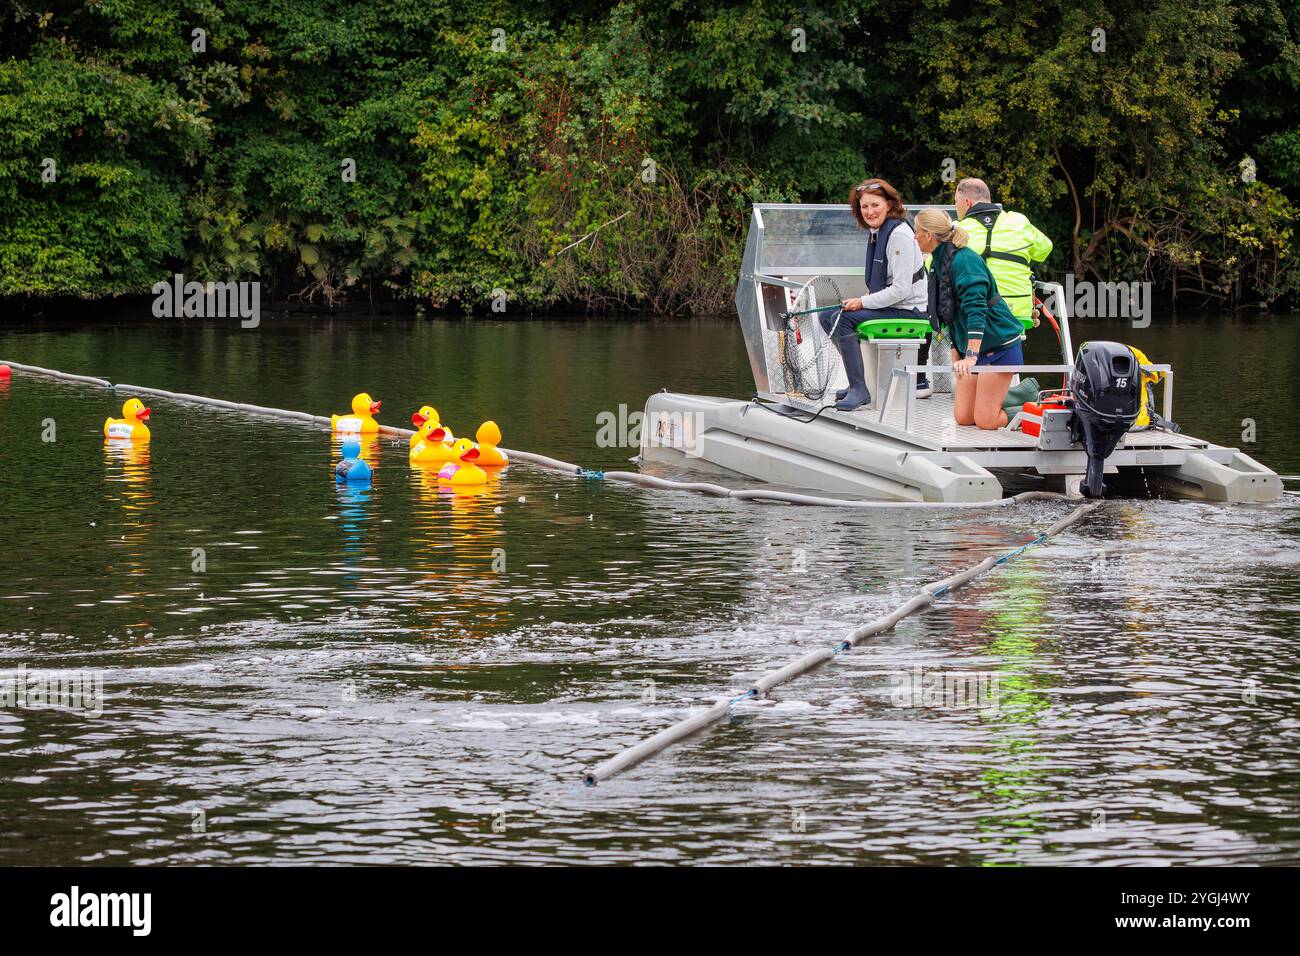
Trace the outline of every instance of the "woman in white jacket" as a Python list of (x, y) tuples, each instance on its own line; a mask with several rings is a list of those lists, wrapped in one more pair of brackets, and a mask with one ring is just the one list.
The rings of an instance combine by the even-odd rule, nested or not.
[(870, 231), (866, 261), (865, 279), (868, 291), (866, 295), (845, 300), (836, 326), (836, 312), (822, 313), (821, 320), (827, 333), (835, 326), (834, 339), (848, 377), (849, 387), (836, 393), (836, 409), (850, 411), (870, 402), (871, 397), (867, 388), (857, 328), (863, 321), (885, 318), (925, 319), (927, 314), (927, 283), (924, 260), (897, 189), (882, 179), (869, 179), (854, 187), (849, 199), (851, 210), (860, 228)]

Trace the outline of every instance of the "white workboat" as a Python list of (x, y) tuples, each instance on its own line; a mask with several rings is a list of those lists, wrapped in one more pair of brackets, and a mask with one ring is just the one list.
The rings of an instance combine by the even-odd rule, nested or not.
[[(861, 342), (873, 403), (851, 412), (836, 411), (829, 391), (847, 384), (833, 347), (827, 348), (815, 315), (800, 325), (808, 347), (829, 358), (827, 379), (811, 396), (793, 388), (789, 357), (790, 311), (809, 300), (813, 276), (828, 277), (845, 297), (863, 295), (866, 239), (845, 205), (762, 204), (754, 206), (735, 298), (755, 385), (755, 397), (749, 400), (660, 392), (647, 399), (641, 445), (642, 462), (738, 475), (787, 487), (845, 496), (896, 501), (960, 502), (989, 501), (1026, 488), (1076, 489), (1088, 466), (1088, 451), (1064, 429), (1071, 412), (1060, 412), (1054, 429), (1046, 419), (1038, 436), (1016, 429), (983, 430), (954, 423), (951, 393), (937, 392), (927, 400), (915, 398), (917, 373), (942, 374), (942, 367), (917, 365), (918, 338), (895, 338)], [(1126, 432), (1103, 463), (1109, 489), (1157, 489), (1165, 495), (1231, 502), (1262, 502), (1277, 499), (1283, 491), (1279, 476), (1239, 450), (1160, 428)], [(1076, 370), (1063, 291), (1057, 295), (1061, 364), (998, 368), (1036, 377), (1047, 388)], [(1143, 365), (1144, 370), (1163, 373), (1162, 417), (1173, 420), (1173, 369), (1166, 365)], [(1037, 283), (1044, 298), (1060, 286)], [(1046, 325), (1028, 334), (1054, 334)]]

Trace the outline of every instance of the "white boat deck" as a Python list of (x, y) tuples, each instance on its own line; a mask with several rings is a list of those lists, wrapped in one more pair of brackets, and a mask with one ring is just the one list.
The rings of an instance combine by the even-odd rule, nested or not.
[[(1010, 450), (1015, 451), (1034, 450), (1038, 439), (1019, 430), (987, 430), (956, 424), (953, 418), (953, 402), (951, 394), (935, 393), (931, 398), (914, 400), (910, 428), (905, 428), (905, 399), (896, 395), (891, 397), (889, 410), (882, 423), (878, 408), (863, 408), (850, 413), (827, 409), (821, 416), (892, 437), (916, 446), (938, 451)], [(1129, 432), (1120, 448), (1207, 448), (1210, 443), (1200, 439), (1159, 430)], [(811, 402), (798, 396), (781, 396), (789, 405), (814, 412), (823, 406), (823, 402)]]

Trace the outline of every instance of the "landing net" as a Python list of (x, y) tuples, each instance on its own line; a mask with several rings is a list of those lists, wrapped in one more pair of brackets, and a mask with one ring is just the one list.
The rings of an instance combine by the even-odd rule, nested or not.
[[(811, 401), (820, 401), (830, 387), (842, 364), (832, 339), (841, 319), (842, 309), (834, 307), (843, 300), (838, 285), (830, 277), (818, 275), (811, 278), (799, 290), (787, 290), (787, 311), (782, 315), (784, 329), (778, 333), (780, 356), (786, 394), (799, 395)], [(831, 327), (829, 333), (824, 329), (823, 321)]]

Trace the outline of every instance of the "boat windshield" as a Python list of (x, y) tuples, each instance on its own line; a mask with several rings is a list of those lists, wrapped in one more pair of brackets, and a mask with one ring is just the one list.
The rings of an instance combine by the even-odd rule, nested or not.
[[(820, 274), (843, 276), (863, 273), (868, 234), (858, 226), (847, 205), (789, 204), (758, 204), (753, 207), (754, 215), (750, 230), (762, 238), (754, 247), (751, 261), (744, 262), (744, 273), (773, 276), (806, 276)], [(909, 220), (922, 208), (936, 208), (955, 214), (954, 207), (939, 205), (910, 205), (906, 207)]]
[(783, 270), (812, 268), (816, 271), (840, 271), (846, 268), (862, 268), (867, 236), (858, 226), (847, 206), (802, 207), (798, 206), (758, 206), (762, 221), (762, 253), (758, 271), (768, 274), (790, 274)]
[[(785, 393), (776, 337), (785, 330), (785, 312), (793, 307), (791, 295), (814, 276), (832, 277), (843, 296), (861, 295), (866, 289), (864, 274), (868, 233), (859, 227), (847, 204), (757, 204), (752, 207), (752, 216), (736, 290), (736, 306), (757, 391), (763, 395)], [(909, 218), (922, 208), (953, 209), (945, 206), (906, 206)]]

